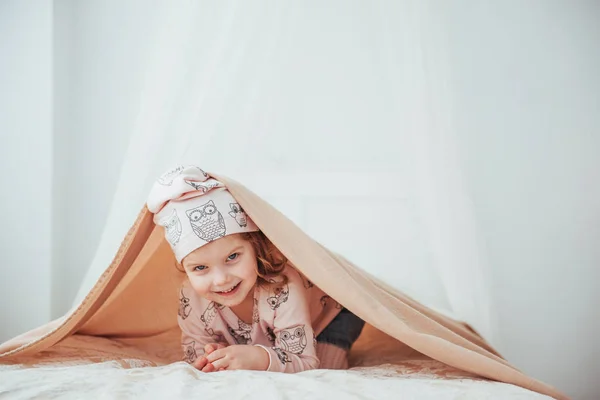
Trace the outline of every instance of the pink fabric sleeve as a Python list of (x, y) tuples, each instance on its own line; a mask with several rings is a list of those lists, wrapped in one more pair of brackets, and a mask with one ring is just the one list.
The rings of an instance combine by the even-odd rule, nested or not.
[(273, 347), (260, 346), (269, 352), (270, 362), (268, 371), (292, 373), (318, 368), (319, 360), (316, 355), (314, 332), (313, 331), (306, 292), (300, 277), (297, 273), (289, 273), (287, 282), (288, 296), (286, 301), (281, 301), (275, 310), (274, 326), (275, 342)]
[(191, 364), (199, 357), (205, 354), (204, 346), (209, 343), (214, 343), (217, 341), (206, 332), (204, 325), (200, 319), (198, 310), (201, 310), (201, 306), (189, 292), (191, 289), (184, 284), (180, 290), (180, 305), (178, 313), (178, 323), (182, 333), (181, 340), (181, 344), (183, 352), (183, 360)]

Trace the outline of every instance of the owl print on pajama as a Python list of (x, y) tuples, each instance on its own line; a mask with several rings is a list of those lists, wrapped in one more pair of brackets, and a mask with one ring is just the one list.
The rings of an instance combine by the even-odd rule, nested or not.
[(230, 206), (231, 210), (229, 213), (230, 216), (235, 219), (235, 220), (240, 227), (246, 227), (247, 225), (247, 219), (248, 221), (247, 215), (240, 205), (237, 203), (230, 203)]
[(227, 341), (224, 335), (219, 331), (214, 331), (214, 329), (209, 327), (208, 327), (206, 328), (205, 329), (206, 333), (217, 343), (226, 343)]
[(190, 298), (186, 297), (182, 289), (181, 288), (180, 293), (180, 304), (178, 314), (182, 319), (186, 319), (189, 315), (191, 311)]
[(201, 239), (210, 242), (226, 235), (226, 226), (222, 215), (216, 207), (212, 200), (204, 204), (189, 210), (186, 210), (186, 214), (189, 219), (192, 228), (195, 234)]
[(268, 327), (266, 329), (266, 334), (269, 341), (273, 344), (274, 344), (276, 339), (276, 335), (274, 333), (272, 328)]
[(251, 340), (251, 335), (252, 325), (246, 323), (238, 318), (238, 330), (228, 327), (229, 332), (234, 339), (237, 344), (248, 344)]
[(172, 210), (172, 213), (166, 218), (158, 222), (159, 225), (164, 227), (166, 237), (168, 241), (172, 247), (176, 246), (181, 236), (182, 230), (181, 222), (177, 215), (176, 210)]
[(283, 329), (278, 332), (279, 339), (281, 344), (281, 347), (285, 350), (295, 354), (302, 354), (307, 345), (307, 340), (304, 325), (291, 328)]
[[(223, 343), (229, 346), (260, 346), (269, 353), (269, 365), (266, 370), (273, 372), (298, 372), (319, 367), (319, 359), (317, 354), (316, 333), (312, 327), (313, 321), (333, 320), (340, 310), (336, 309), (334, 300), (316, 286), (305, 290), (305, 283), (292, 266), (287, 266), (279, 275), (268, 275), (264, 278), (268, 284), (256, 286), (248, 299), (253, 308), (248, 311), (247, 319), (240, 319), (231, 308), (200, 296), (185, 282), (183, 288), (183, 294), (190, 299), (189, 304), (191, 309), (188, 318), (177, 318), (182, 334), (181, 342), (184, 355), (188, 359), (186, 345), (195, 340), (196, 357), (201, 357), (204, 353), (203, 348), (210, 343)], [(182, 315), (188, 314), (184, 299), (180, 304)], [(323, 319), (315, 319), (319, 315), (323, 315)], [(326, 304), (324, 309), (321, 303)]]
[(253, 314), (252, 319), (253, 323), (259, 323), (260, 319), (258, 307), (258, 301), (255, 297), (254, 299), (253, 304)]
[(192, 342), (182, 343), (185, 347), (183, 360), (191, 364), (197, 359), (197, 354), (195, 348), (195, 341), (190, 341)]
[(278, 357), (282, 364), (290, 363), (292, 361), (291, 360), (286, 352), (280, 348), (274, 347), (273, 349), (276, 353)]
[(207, 308), (200, 317), (200, 318), (205, 324), (207, 327), (211, 323), (217, 314), (219, 310), (224, 308), (224, 306), (218, 303), (214, 302), (210, 302)]
[(277, 286), (271, 289), (271, 296), (267, 298), (267, 301), (273, 310), (277, 309), (279, 306), (287, 301), (289, 297), (289, 286), (286, 284), (282, 286)]
[(311, 281), (298, 271), (298, 273), (301, 279), (302, 279), (303, 285), (306, 289), (309, 289), (313, 287), (314, 285)]
[[(325, 308), (329, 302), (329, 301), (333, 299), (330, 296), (326, 295), (324, 296), (322, 296), (320, 300), (322, 307)], [(336, 309), (342, 309), (342, 305), (338, 302), (334, 300)]]

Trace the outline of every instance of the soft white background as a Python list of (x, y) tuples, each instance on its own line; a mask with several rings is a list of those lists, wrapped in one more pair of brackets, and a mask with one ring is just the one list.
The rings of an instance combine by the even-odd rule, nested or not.
[[(158, 159), (154, 154), (132, 154), (131, 132), (157, 129), (155, 125), (172, 121), (174, 141), (180, 131), (198, 129), (193, 148), (180, 155), (213, 169), (229, 173), (262, 193), (319, 240), (403, 288), (423, 302), (449, 310), (481, 327), (499, 351), (518, 367), (580, 399), (594, 399), (599, 392), (600, 352), (599, 277), (600, 250), (595, 246), (600, 224), (600, 157), (600, 47), (599, 6), (595, 1), (549, 2), (438, 1), (411, 14), (410, 2), (311, 2), (289, 6), (261, 1), (216, 9), (198, 1), (199, 25), (187, 31), (176, 24), (165, 28), (165, 19), (177, 22), (179, 15), (158, 1), (43, 1), (5, 1), (0, 3), (0, 166), (2, 170), (0, 280), (0, 341), (61, 315), (72, 305), (82, 282), (94, 282), (87, 270), (94, 259), (110, 214), (115, 220), (115, 190), (131, 183), (122, 177), (125, 158)], [(428, 153), (444, 154), (454, 171), (446, 173), (459, 200), (461, 221), (472, 221), (470, 230), (460, 230), (452, 244), (472, 245), (477, 260), (464, 259), (481, 269), (482, 276), (451, 282), (448, 269), (437, 266), (449, 256), (456, 262), (463, 256), (444, 246), (449, 232), (439, 234), (422, 210), (431, 210), (427, 193), (446, 194), (445, 179), (439, 179), (435, 190), (415, 178), (426, 163), (417, 150), (439, 148)], [(179, 102), (170, 110), (147, 82), (164, 72), (181, 71), (180, 79), (165, 80), (167, 86), (190, 84), (190, 91), (170, 92)], [(408, 136), (405, 121), (422, 108), (433, 126), (451, 130), (451, 135)], [(475, 304), (456, 304), (456, 289), (471, 293), (466, 299), (485, 299), (469, 286), (490, 287), (480, 312)], [(427, 11), (428, 19), (410, 27), (437, 30), (433, 38), (407, 34), (408, 26)], [(436, 96), (426, 98), (411, 78), (422, 69), (420, 78), (430, 83)], [(197, 34), (192, 40), (162, 43), (171, 31)], [(197, 53), (188, 67), (169, 63), (181, 61), (180, 53)], [(175, 155), (152, 165), (151, 177), (166, 167)], [(256, 176), (278, 178), (277, 194)], [(139, 208), (141, 187), (132, 189), (133, 208)], [(393, 187), (381, 187), (382, 177), (395, 180)], [(182, 122), (187, 112), (201, 121)], [(227, 153), (234, 162), (222, 163), (221, 153)], [(194, 79), (194, 66), (201, 66), (202, 75)], [(305, 188), (314, 180), (317, 194)], [(261, 17), (266, 22), (261, 26), (252, 23)]]

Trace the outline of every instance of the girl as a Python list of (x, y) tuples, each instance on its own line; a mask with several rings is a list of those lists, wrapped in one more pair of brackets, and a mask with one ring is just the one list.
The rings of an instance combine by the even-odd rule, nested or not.
[[(204, 372), (227, 370), (263, 370), (285, 372), (297, 372), (319, 367), (337, 369), (347, 368), (347, 353), (363, 328), (364, 322), (333, 300), (296, 270), (259, 229), (239, 205), (222, 183), (210, 177), (199, 168), (192, 166), (180, 166), (162, 175), (153, 186), (147, 204), (156, 224), (164, 227), (165, 236), (187, 277), (181, 287), (178, 320), (182, 333), (182, 346), (185, 360)], [(315, 337), (316, 330), (322, 332)]]

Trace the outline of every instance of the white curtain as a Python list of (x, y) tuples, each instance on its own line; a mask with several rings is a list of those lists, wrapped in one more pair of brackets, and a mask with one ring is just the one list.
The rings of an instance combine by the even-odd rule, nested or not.
[[(238, 179), (278, 206), (311, 235), (425, 303), (469, 322), (490, 340), (493, 335), (492, 309), (487, 279), (487, 265), (457, 159), (448, 92), (442, 27), (427, 2), (286, 2), (256, 1), (207, 3), (189, 2), (163, 9), (148, 56), (141, 71), (143, 81), (128, 146), (102, 237), (75, 303), (81, 300), (110, 262), (157, 175), (174, 163), (189, 162)], [(378, 204), (386, 215), (378, 215), (368, 204)], [(394, 187), (385, 187), (384, 182), (395, 182)]]

